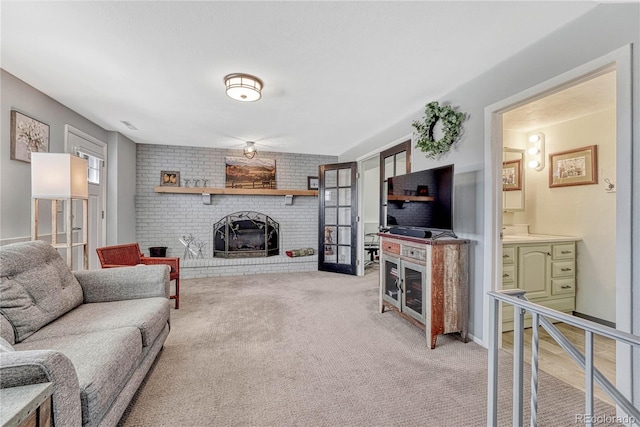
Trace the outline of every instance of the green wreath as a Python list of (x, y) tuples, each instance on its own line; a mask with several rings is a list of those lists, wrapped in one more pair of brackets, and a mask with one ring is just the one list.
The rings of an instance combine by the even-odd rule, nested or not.
[[(425, 108), (425, 115), (422, 121), (414, 121), (412, 125), (416, 130), (417, 137), (416, 148), (420, 148), (423, 153), (429, 158), (435, 159), (447, 152), (460, 135), (462, 130), (462, 123), (465, 118), (465, 114), (460, 112), (456, 112), (449, 106), (440, 106), (436, 100), (427, 104)], [(434, 138), (433, 131), (438, 120), (442, 120), (443, 137), (436, 141)]]

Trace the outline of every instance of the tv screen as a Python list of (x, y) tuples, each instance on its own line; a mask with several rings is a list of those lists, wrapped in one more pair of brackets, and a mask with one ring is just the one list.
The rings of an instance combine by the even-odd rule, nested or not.
[(387, 228), (400, 227), (434, 230), (453, 231), (453, 200), (454, 178), (454, 165), (448, 165), (441, 167), (435, 168), (389, 178), (387, 184)]

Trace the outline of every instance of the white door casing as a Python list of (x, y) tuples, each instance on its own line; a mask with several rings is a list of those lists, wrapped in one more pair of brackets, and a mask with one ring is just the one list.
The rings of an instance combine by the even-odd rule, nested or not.
[[(613, 68), (616, 70), (616, 189), (616, 329), (631, 333), (633, 320), (632, 275), (632, 217), (631, 204), (633, 180), (632, 151), (632, 93), (631, 46), (628, 45), (540, 84), (485, 108), (485, 217), (484, 251), (488, 258), (484, 272), (484, 312), (489, 313), (488, 291), (499, 289), (502, 264), (502, 249), (500, 234), (502, 222), (501, 200), (502, 185), (501, 181), (502, 159), (502, 114), (522, 105), (592, 78)], [(640, 385), (632, 383), (633, 373), (640, 371), (640, 366), (634, 365), (632, 351), (628, 346), (618, 344), (616, 351), (616, 385), (627, 397), (632, 396), (632, 388), (640, 389)], [(483, 345), (488, 347), (489, 327), (488, 316), (484, 316), (483, 329)]]
[(96, 252), (96, 248), (106, 245), (106, 181), (107, 144), (90, 135), (75, 128), (69, 125), (65, 125), (65, 151), (81, 157), (88, 158), (99, 159), (97, 170), (94, 173), (94, 180), (89, 182), (89, 192), (88, 209), (89, 213), (88, 236), (88, 246), (89, 270), (99, 268), (99, 263)]

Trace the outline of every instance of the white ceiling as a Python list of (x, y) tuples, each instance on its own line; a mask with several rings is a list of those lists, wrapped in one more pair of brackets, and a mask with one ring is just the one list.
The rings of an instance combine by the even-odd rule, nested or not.
[(503, 114), (503, 128), (523, 132), (529, 132), (589, 115), (601, 111), (616, 107), (616, 71), (611, 71), (541, 98), (509, 111)]
[[(544, 2), (449, 2), (188, 2), (184, 1), (150, 2), (1, 1), (1, 67), (107, 130), (118, 131), (138, 143), (230, 148), (240, 148), (246, 140), (256, 141), (257, 150), (338, 155), (404, 118), (533, 43), (597, 5), (595, 1)], [(224, 94), (223, 76), (236, 71), (258, 75), (264, 82), (263, 100), (253, 103), (239, 103)], [(131, 132), (121, 121), (129, 121), (139, 129)]]

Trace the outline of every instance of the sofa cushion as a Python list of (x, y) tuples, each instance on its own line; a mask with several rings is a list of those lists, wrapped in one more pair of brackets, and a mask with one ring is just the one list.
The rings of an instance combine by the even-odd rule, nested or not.
[(20, 342), (47, 324), (83, 303), (82, 288), (58, 252), (50, 244), (40, 241), (30, 241), (0, 247), (0, 311), (13, 326), (16, 342)]
[(124, 327), (115, 329), (75, 335), (37, 340), (30, 338), (15, 346), (15, 350), (25, 350), (48, 349), (59, 351), (69, 358), (75, 367), (79, 382), (81, 399), (83, 425), (97, 425), (118, 395), (140, 362), (142, 351), (142, 341), (139, 329), (134, 327)]
[(143, 346), (150, 346), (162, 331), (169, 319), (169, 299), (159, 297), (142, 299), (83, 304), (41, 329), (30, 337), (29, 340), (37, 340), (52, 337), (60, 337), (72, 334), (82, 334), (91, 332), (124, 327), (137, 327), (141, 333)]

